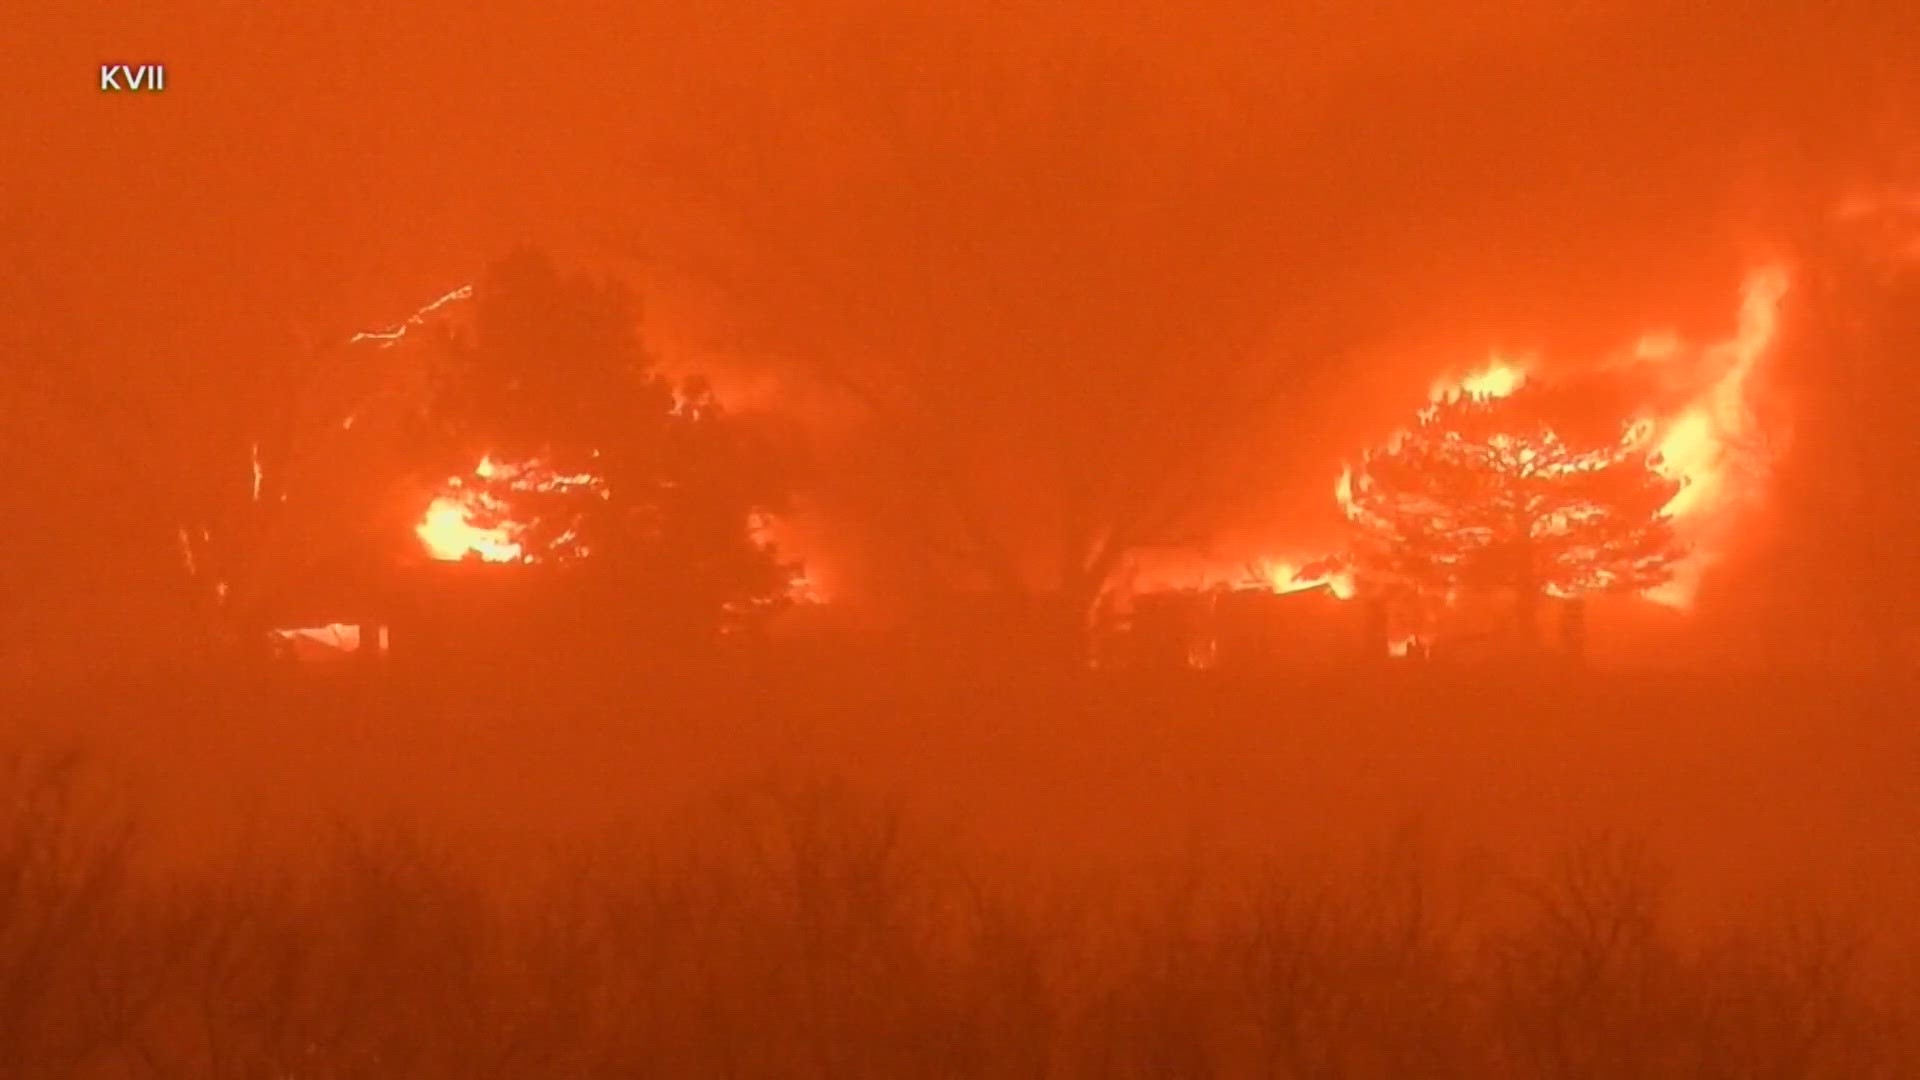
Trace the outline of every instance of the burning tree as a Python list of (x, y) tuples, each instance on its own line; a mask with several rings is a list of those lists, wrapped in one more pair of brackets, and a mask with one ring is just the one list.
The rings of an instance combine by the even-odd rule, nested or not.
[(427, 508), (415, 530), (427, 554), (434, 559), (518, 563), (589, 561), (609, 604), (660, 630), (697, 633), (773, 607), (787, 596), (795, 575), (756, 528), (783, 499), (782, 477), (740, 421), (724, 412), (704, 379), (670, 380), (659, 372), (640, 339), (635, 301), (621, 284), (564, 275), (543, 254), (522, 250), (495, 264), (476, 288), (472, 331), (440, 338), (430, 406), (419, 418), (417, 441), (464, 455), (459, 467)]
[(703, 381), (665, 379), (641, 344), (633, 300), (619, 285), (563, 276), (543, 255), (524, 251), (495, 264), (481, 282), (449, 291), (389, 328), (346, 335), (298, 351), (296, 362), (270, 366), (289, 383), (251, 420), (236, 471), (221, 473), (217, 499), (177, 527), (178, 554), (197, 601), (222, 643), (259, 641), (287, 595), (371, 613), (387, 568), (407, 559), (520, 563), (592, 562), (593, 595), (615, 620), (644, 621), (661, 636), (701, 636), (777, 605), (788, 593), (795, 573), (759, 535), (765, 512), (777, 509), (783, 485), (737, 419), (724, 413)]
[(470, 476), (449, 477), (444, 492), (433, 500), (414, 532), (432, 558), (445, 561), (477, 560), (500, 563), (536, 562), (546, 558), (564, 561), (592, 554), (579, 532), (590, 504), (582, 504), (581, 495), (610, 499), (612, 495), (601, 478), (590, 471), (562, 474), (540, 459), (497, 465), (490, 455), (483, 457)]
[(1462, 595), (1513, 593), (1523, 639), (1534, 642), (1539, 596), (1574, 598), (1590, 592), (1640, 592), (1667, 583), (1684, 551), (1666, 509), (1684, 485), (1664, 470), (1645, 423), (1587, 435), (1576, 425), (1554, 425), (1546, 388), (1527, 384), (1516, 369), (1498, 368), (1454, 391), (1437, 396), (1408, 428), (1342, 478), (1341, 497), (1356, 535), (1354, 553), (1360, 579), (1380, 592), (1448, 602)]

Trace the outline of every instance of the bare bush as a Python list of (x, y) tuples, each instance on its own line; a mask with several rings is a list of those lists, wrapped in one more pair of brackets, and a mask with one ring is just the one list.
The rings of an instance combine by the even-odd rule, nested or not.
[(1765, 1080), (1904, 1076), (1917, 1044), (1912, 972), (1851, 921), (1801, 908), (1703, 939), (1677, 933), (1666, 915), (1666, 873), (1639, 839), (1601, 832), (1580, 837), (1534, 872), (1511, 875), (1508, 909), (1442, 875), (1416, 835), (1400, 836), (1351, 874), (1273, 865), (1236, 877), (1195, 855), (1099, 891), (1069, 888), (1043, 898), (983, 875), (890, 802), (817, 778), (707, 803), (667, 836), (635, 831), (579, 851), (504, 892), (413, 833), (348, 828), (281, 856), (246, 848), (191, 886), (129, 872), (130, 833), (90, 795), (71, 757), (22, 755), (8, 760), (0, 823), (0, 1045), (8, 1077), (463, 1078), (672, 1076), (841, 1077), (1687, 1078)]
[(128, 817), (113, 810), (103, 791), (90, 784), (77, 753), (15, 749), (0, 760), (0, 1060), (10, 1064), (6, 1074), (23, 1078), (81, 1076), (109, 1061), (125, 1058), (159, 983), (160, 942), (149, 937), (148, 912), (137, 910), (127, 887), (132, 830)]

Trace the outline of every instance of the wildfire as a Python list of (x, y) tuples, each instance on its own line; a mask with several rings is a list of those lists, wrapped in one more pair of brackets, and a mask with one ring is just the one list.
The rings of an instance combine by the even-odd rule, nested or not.
[[(1691, 607), (1706, 572), (1726, 556), (1747, 515), (1764, 499), (1770, 474), (1785, 440), (1780, 432), (1765, 429), (1756, 410), (1768, 354), (1777, 339), (1789, 278), (1785, 267), (1769, 264), (1746, 276), (1735, 331), (1724, 340), (1698, 345), (1665, 330), (1642, 334), (1625, 351), (1588, 373), (1621, 377), (1641, 406), (1622, 410), (1618, 438), (1571, 442), (1549, 428), (1522, 439), (1493, 433), (1484, 444), (1520, 482), (1577, 480), (1635, 460), (1660, 475), (1674, 490), (1653, 516), (1670, 526), (1681, 556), (1669, 564), (1670, 579), (1639, 594), (1652, 601), (1677, 608)], [(1355, 552), (1310, 561), (1280, 557), (1241, 565), (1208, 560), (1182, 567), (1160, 561), (1150, 581), (1135, 580), (1133, 591), (1257, 589), (1284, 595), (1324, 586), (1342, 600), (1357, 595)], [(1418, 416), (1423, 423), (1437, 420), (1446, 410), (1510, 398), (1529, 386), (1534, 358), (1495, 354), (1475, 370), (1435, 381)], [(1366, 467), (1343, 467), (1333, 485), (1335, 501), (1349, 520), (1361, 524), (1374, 482)], [(1601, 564), (1561, 581), (1549, 576), (1540, 586), (1550, 595), (1569, 597), (1592, 588), (1626, 587), (1623, 572)], [(1400, 627), (1388, 643), (1392, 656), (1417, 656), (1430, 640), (1412, 627)], [(1580, 523), (1548, 515), (1537, 527), (1559, 536)], [(1413, 432), (1404, 428), (1387, 439), (1381, 454), (1404, 450)], [(1451, 587), (1433, 600), (1451, 608), (1460, 597)]]
[[(1762, 499), (1781, 440), (1762, 431), (1754, 409), (1759, 373), (1778, 332), (1780, 305), (1789, 285), (1785, 267), (1767, 266), (1751, 273), (1744, 284), (1736, 332), (1725, 341), (1693, 347), (1671, 332), (1646, 333), (1613, 367), (1629, 367), (1648, 374), (1648, 386), (1679, 387), (1683, 392), (1624, 419), (1618, 449), (1568, 457), (1551, 466), (1559, 472), (1598, 469), (1619, 455), (1645, 455), (1661, 474), (1680, 485), (1659, 513), (1671, 523), (1687, 554), (1674, 566), (1672, 580), (1644, 592), (1645, 597), (1673, 607), (1690, 607), (1706, 571), (1724, 557), (1744, 514)], [(1495, 355), (1484, 367), (1462, 378), (1441, 381), (1432, 386), (1422, 420), (1430, 419), (1441, 406), (1467, 399), (1492, 400), (1510, 396), (1526, 384), (1529, 361)], [(1335, 498), (1350, 520), (1360, 514), (1355, 487), (1367, 481), (1344, 467), (1335, 484)], [(1391, 450), (1408, 436), (1404, 430), (1387, 440)], [(1516, 463), (1521, 473), (1539, 467), (1522, 460)]]
[(1736, 334), (1725, 341), (1693, 351), (1675, 339), (1655, 362), (1665, 365), (1688, 365), (1705, 383), (1681, 408), (1662, 418), (1643, 417), (1639, 427), (1666, 475), (1682, 480), (1682, 489), (1664, 508), (1689, 551), (1671, 582), (1648, 592), (1649, 598), (1674, 607), (1689, 607), (1708, 568), (1723, 558), (1742, 517), (1761, 500), (1784, 439), (1763, 431), (1756, 414), (1757, 374), (1778, 334), (1781, 304), (1790, 284), (1785, 267), (1771, 266), (1752, 273), (1746, 280)]
[(602, 479), (592, 472), (560, 473), (538, 457), (504, 464), (485, 454), (469, 476), (451, 476), (428, 507), (415, 532), (430, 558), (442, 561), (476, 560), (497, 563), (528, 563), (584, 557), (589, 551), (578, 535), (577, 515), (568, 515), (566, 521), (556, 524), (549, 515), (530, 512), (521, 504), (536, 501), (552, 504), (551, 496), (589, 496), (604, 499), (610, 497)]

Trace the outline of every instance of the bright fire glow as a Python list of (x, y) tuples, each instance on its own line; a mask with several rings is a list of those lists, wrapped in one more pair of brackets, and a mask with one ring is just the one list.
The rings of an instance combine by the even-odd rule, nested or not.
[(1496, 355), (1482, 368), (1460, 379), (1439, 381), (1430, 389), (1430, 399), (1435, 402), (1451, 402), (1463, 397), (1486, 400), (1508, 397), (1526, 383), (1526, 361)]
[(609, 498), (603, 479), (590, 472), (560, 474), (538, 457), (504, 464), (485, 454), (469, 476), (450, 477), (416, 526), (416, 534), (430, 558), (442, 561), (475, 560), (496, 563), (532, 563), (550, 560), (563, 561), (589, 554), (573, 523), (553, 524), (516, 506), (516, 496), (575, 495)]
[(490, 527), (476, 525), (466, 499), (457, 495), (436, 497), (416, 531), (431, 557), (443, 561), (458, 561), (473, 557), (490, 562), (522, 562), (523, 550), (514, 538), (520, 530), (507, 524)]
[(1642, 426), (1663, 472), (1684, 482), (1681, 490), (1664, 509), (1690, 554), (1676, 566), (1674, 580), (1647, 593), (1649, 598), (1676, 608), (1690, 606), (1708, 569), (1723, 558), (1743, 517), (1764, 498), (1772, 469), (1784, 442), (1783, 434), (1763, 431), (1756, 415), (1757, 375), (1778, 334), (1781, 304), (1790, 284), (1785, 267), (1771, 266), (1752, 273), (1746, 280), (1736, 334), (1726, 341), (1692, 351), (1676, 341), (1660, 364), (1686, 364), (1705, 384), (1679, 409)]
[(1339, 599), (1350, 599), (1355, 593), (1356, 587), (1352, 569), (1337, 560), (1323, 559), (1303, 565), (1285, 562), (1267, 564), (1267, 573), (1263, 575), (1267, 587), (1277, 594), (1287, 594), (1306, 591), (1324, 586)]
[(332, 623), (316, 627), (274, 629), (268, 632), (275, 640), (294, 646), (304, 645), (346, 653), (359, 652), (363, 642), (361, 625), (356, 624)]

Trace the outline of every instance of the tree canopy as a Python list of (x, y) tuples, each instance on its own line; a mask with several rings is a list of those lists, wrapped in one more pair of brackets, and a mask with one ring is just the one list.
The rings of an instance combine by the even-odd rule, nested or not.
[(1421, 412), (1415, 423), (1349, 473), (1345, 492), (1361, 581), (1379, 590), (1406, 590), (1429, 597), (1513, 591), (1525, 604), (1543, 594), (1570, 597), (1592, 592), (1640, 591), (1666, 582), (1683, 552), (1663, 511), (1682, 484), (1664, 475), (1636, 432), (1584, 433), (1575, 425), (1552, 424), (1547, 391), (1530, 383), (1505, 396), (1463, 393), (1436, 401)]
[[(595, 577), (619, 579), (608, 595), (651, 621), (702, 624), (769, 608), (784, 599), (794, 568), (783, 562), (757, 528), (785, 497), (782, 472), (737, 418), (726, 413), (704, 378), (672, 380), (661, 374), (640, 338), (637, 302), (623, 284), (564, 274), (545, 254), (522, 249), (493, 264), (476, 287), (470, 332), (443, 338), (427, 417), (428, 441), (456, 453), (484, 452), (501, 462), (473, 480), (515, 513), (533, 513), (568, 536), (571, 551), (586, 558)], [(555, 483), (530, 482), (525, 462), (541, 461)]]
[[(307, 349), (274, 408), (260, 412), (216, 511), (182, 524), (178, 543), (197, 597), (227, 635), (246, 642), (277, 620), (371, 616), (381, 580), (398, 562), (459, 557), (458, 551), (423, 550), (415, 528), (439, 513), (458, 530), (481, 536), (510, 520), (525, 549), (581, 562), (574, 577), (589, 580), (579, 619), (611, 629), (623, 625), (662, 640), (704, 638), (780, 605), (796, 572), (762, 536), (766, 515), (782, 505), (784, 479), (744, 425), (722, 409), (704, 380), (665, 378), (643, 345), (635, 299), (622, 284), (566, 274), (544, 253), (521, 249), (492, 264), (474, 287), (449, 293), (396, 328)], [(457, 500), (438, 498), (458, 477)]]

